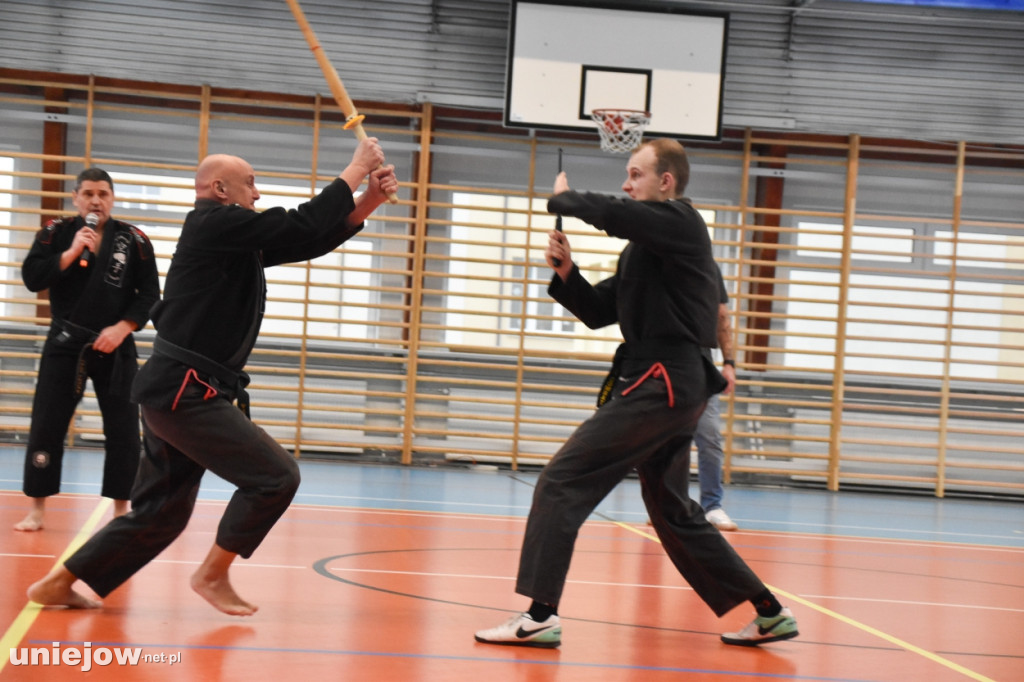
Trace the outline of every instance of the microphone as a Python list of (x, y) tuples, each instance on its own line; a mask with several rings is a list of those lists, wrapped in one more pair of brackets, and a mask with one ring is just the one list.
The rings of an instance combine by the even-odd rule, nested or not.
[[(83, 268), (88, 267), (92, 258), (92, 254), (89, 248), (85, 246), (80, 255), (79, 266)], [(98, 216), (94, 213), (89, 212), (85, 217), (85, 223), (91, 228), (95, 230), (98, 223)]]

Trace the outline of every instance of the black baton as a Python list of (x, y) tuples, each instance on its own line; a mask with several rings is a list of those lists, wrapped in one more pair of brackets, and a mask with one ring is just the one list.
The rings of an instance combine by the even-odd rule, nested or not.
[[(562, 223), (562, 218), (561, 214), (556, 214), (555, 229), (559, 232), (563, 232)], [(557, 171), (560, 175), (562, 171), (562, 148), (558, 148), (558, 167)], [(561, 260), (557, 258), (553, 258), (552, 261), (555, 268), (561, 267)]]

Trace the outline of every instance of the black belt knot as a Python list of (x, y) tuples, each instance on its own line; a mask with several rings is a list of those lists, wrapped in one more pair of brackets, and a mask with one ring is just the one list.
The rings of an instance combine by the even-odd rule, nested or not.
[(179, 346), (157, 335), (154, 340), (154, 354), (160, 354), (182, 363), (198, 372), (203, 374), (215, 382), (215, 388), (230, 400), (237, 401), (238, 406), (248, 418), (250, 414), (249, 396), (245, 390), (251, 379), (244, 371), (237, 372), (201, 354)]

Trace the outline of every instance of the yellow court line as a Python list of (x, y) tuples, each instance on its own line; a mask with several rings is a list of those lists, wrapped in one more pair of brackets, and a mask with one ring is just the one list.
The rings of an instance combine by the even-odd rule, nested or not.
[[(7, 654), (18, 645), (34, 622), (43, 607), (29, 600), (7, 630), (0, 641), (0, 669), (1, 673), (11, 657)], [(60, 565), (83, 544), (90, 537), (109, 508), (112, 502), (110, 498), (103, 498), (56, 562), (54, 566)]]
[[(772, 592), (783, 596), (787, 599), (793, 601), (873, 635), (899, 647), (928, 659), (962, 674), (978, 682), (996, 682), (991, 679), (933, 653), (881, 631), (868, 625), (864, 624), (793, 594), (770, 585), (766, 585)], [(648, 533), (625, 522), (613, 521), (614, 524), (647, 538), (660, 543), (660, 539), (655, 535)]]

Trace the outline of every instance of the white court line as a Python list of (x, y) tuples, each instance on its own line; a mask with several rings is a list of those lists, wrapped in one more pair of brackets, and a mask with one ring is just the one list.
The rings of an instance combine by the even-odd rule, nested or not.
[[(942, 541), (942, 537), (962, 537), (968, 535), (981, 541), (987, 538), (997, 540), (1018, 540), (1022, 531), (1015, 531), (1008, 535), (988, 534), (903, 528), (781, 521), (759, 519), (747, 519), (734, 516), (734, 520), (766, 526), (805, 527), (819, 529), (823, 528), (849, 532), (854, 531), (865, 533), (900, 533), (916, 536), (934, 536), (938, 542), (976, 546), (972, 543), (961, 541)], [(318, 499), (342, 501), (355, 505), (361, 502), (382, 502), (395, 505), (410, 504), (501, 510), (529, 510), (529, 505), (488, 504), (440, 500), (419, 500), (413, 499), (300, 493), (300, 497)], [(823, 535), (820, 530), (816, 533), (765, 529), (761, 531), (776, 534), (790, 534), (794, 537), (823, 537), (848, 539), (848, 536)], [(610, 523), (632, 523), (612, 518), (617, 515), (644, 518), (644, 512), (598, 510), (594, 512), (611, 518)], [(880, 542), (887, 541), (899, 543), (908, 540), (920, 545), (920, 541), (913, 538), (880, 538), (871, 539)], [(205, 492), (230, 494), (234, 492), (234, 488), (205, 488)], [(436, 511), (418, 510), (421, 515), (439, 513), (458, 518), (466, 518), (441, 510)], [(296, 503), (291, 507), (307, 507), (321, 510), (326, 508), (314, 503)], [(380, 511), (395, 513), (401, 510), (378, 510), (353, 507), (351, 510), (367, 512)], [(196, 504), (226, 504), (227, 500), (200, 500)], [(21, 493), (5, 491), (0, 494), (24, 497)], [(495, 518), (519, 518), (509, 514)], [(1005, 547), (1000, 549), (1017, 549), (1024, 552), (1024, 548)], [(88, 484), (98, 489), (98, 484)], [(759, 531), (746, 531), (751, 534)], [(417, 510), (407, 510), (413, 513)]]
[[(887, 544), (905, 545), (909, 543), (918, 548), (948, 548), (952, 546), (963, 546), (978, 551), (1019, 554), (1024, 553), (1024, 548), (990, 545), (977, 545), (972, 543), (940, 540), (928, 541), (906, 538), (835, 535), (820, 533), (809, 533), (774, 530), (741, 530), (728, 532), (728, 537), (764, 537), (767, 532), (772, 538), (815, 539), (827, 539), (833, 542)], [(481, 521), (500, 522), (512, 521), (525, 524), (526, 518), (512, 515), (496, 516), (484, 514), (461, 513), (440, 511), (387, 509), (370, 509), (358, 507), (335, 507), (306, 503), (295, 503), (290, 506), (290, 510), (304, 510), (322, 513), (389, 515), (428, 518), (442, 515), (446, 518)], [(935, 531), (913, 531), (901, 529), (846, 526), (831, 526), (838, 528), (858, 528), (877, 531), (917, 533), (927, 535), (963, 535), (960, 533), (946, 533)], [(228, 500), (198, 500), (196, 506), (226, 506)], [(0, 491), (0, 496), (24, 497), (23, 493), (12, 491)], [(617, 524), (630, 522), (590, 519), (587, 523), (602, 523)], [(971, 537), (984, 538), (1017, 539), (1010, 536), (976, 535)], [(507, 510), (507, 505), (496, 505)], [(367, 498), (349, 498), (354, 499), (371, 499)], [(74, 492), (69, 495), (77, 496)]]
[[(755, 524), (794, 527), (801, 527), (835, 529), (839, 531), (856, 531), (864, 533), (900, 533), (919, 536), (932, 536), (940, 539), (947, 536), (962, 537), (966, 535), (981, 540), (988, 538), (999, 540), (1019, 540), (1012, 535), (987, 534), (950, 531), (936, 531), (919, 529), (815, 523), (804, 523), (788, 521), (773, 521), (761, 519), (745, 519), (733, 516), (739, 522), (748, 521)], [(314, 498), (346, 500), (353, 504), (362, 501), (383, 502), (397, 504), (413, 504), (490, 509), (515, 510), (528, 510), (530, 506), (520, 505), (468, 503), (434, 500), (417, 500), (375, 497), (341, 496), (318, 494), (302, 496), (308, 498)], [(612, 523), (630, 523), (630, 521), (622, 521), (612, 518), (617, 515), (645, 518), (645, 512), (634, 512), (597, 510), (594, 512), (609, 518)], [(794, 531), (774, 531), (766, 528), (765, 532), (780, 533), (791, 533), (796, 537), (814, 537), (816, 533), (802, 533)], [(881, 541), (903, 542), (905, 538), (876, 538)], [(448, 514), (444, 511), (434, 512), (420, 510), (421, 514), (439, 513)], [(320, 508), (316, 503), (304, 503), (311, 508)], [(953, 544), (970, 544), (964, 542), (948, 541)], [(509, 514), (504, 514), (508, 517), (517, 518)], [(822, 535), (819, 529), (817, 535)], [(303, 506), (299, 504), (292, 506)]]
[(462, 507), (472, 507), (488, 509), (530, 509), (529, 505), (489, 504), (448, 500), (427, 500), (400, 498), (355, 496), (320, 494), (312, 494), (300, 493), (303, 498), (335, 500), (362, 501), (434, 505), (440, 506), (444, 505)]
[[(885, 545), (903, 545), (911, 544), (915, 547), (932, 548), (968, 547), (982, 551), (1020, 553), (1024, 553), (1024, 548), (997, 546), (999, 545), (975, 545), (967, 543), (915, 540), (911, 538), (872, 538), (868, 536), (836, 536), (824, 534), (820, 532), (796, 532), (781, 530), (729, 530), (726, 537), (775, 538), (792, 538), (798, 540), (816, 540), (841, 541), (847, 543), (873, 543)], [(348, 514), (367, 514), (422, 517), (426, 518), (440, 516), (447, 518), (502, 522), (514, 521), (526, 524), (526, 518), (517, 516), (496, 516), (465, 514), (454, 512), (418, 510), (414, 509), (367, 509), (359, 507), (324, 507), (313, 504), (293, 504), (290, 509), (300, 509), (308, 511)], [(614, 525), (631, 522), (599, 519), (588, 519), (588, 523), (608, 523)], [(1006, 536), (990, 536), (989, 537), (1006, 539)], [(880, 528), (880, 530), (893, 530), (890, 528)]]
[(438, 511), (366, 508), (356, 507), (334, 507), (300, 503), (290, 505), (290, 510), (295, 509), (322, 513), (363, 514), (373, 515), (404, 516), (423, 518), (435, 518), (442, 516), (447, 519), (455, 519), (494, 522), (498, 523), (517, 522), (525, 525), (527, 517), (511, 516), (498, 516), (486, 514), (472, 514)]
[[(1023, 609), (965, 604), (855, 597), (832, 595), (799, 594), (803, 598), (924, 606), (988, 610), (1018, 613), (1024, 613)], [(332, 572), (364, 573), (446, 578), (512, 581), (514, 577), (473, 574), (464, 574), (374, 569), (348, 568), (330, 568)], [(689, 586), (681, 586), (615, 582), (568, 580), (572, 584), (612, 587), (669, 590), (692, 591)], [(311, 568), (304, 565), (261, 564), (244, 561), (232, 565), (239, 567), (301, 570)], [(200, 561), (157, 559), (150, 563), (186, 565), (201, 565)], [(11, 558), (36, 558), (53, 559), (54, 555), (16, 554), (2, 553), (0, 557)]]
[[(795, 522), (789, 521), (776, 521), (761, 519), (745, 519), (738, 517), (733, 517), (737, 523), (748, 521), (752, 523), (766, 525), (783, 525), (789, 527), (797, 527), (830, 528), (840, 530), (897, 533), (903, 533), (938, 536), (963, 536), (968, 535), (973, 538), (1017, 539), (1009, 535), (984, 534), (972, 532), (936, 531), (919, 529), (833, 524)], [(901, 538), (881, 538), (900, 542)]]
[(962, 542), (924, 541), (911, 538), (878, 538), (867, 536), (853, 536), (777, 531), (731, 531), (724, 534), (728, 537), (735, 536), (766, 537), (765, 533), (774, 538), (811, 539), (826, 539), (831, 542), (838, 541), (849, 543), (874, 544), (905, 546), (910, 544), (917, 548), (923, 548), (948, 549), (952, 547), (983, 551), (1018, 554), (1024, 554), (1024, 548), (990, 545), (977, 545)]
[(891, 604), (916, 605), (922, 606), (950, 608), (963, 608), (1024, 613), (1024, 609), (999, 607), (970, 604), (940, 603), (911, 600), (882, 599), (876, 598), (850, 597), (833, 595), (812, 595), (800, 594), (799, 596), (810, 599), (819, 599), (848, 601), (871, 602)]
[[(515, 580), (515, 576), (501, 576), (470, 574), (439, 573), (435, 572), (404, 571), (377, 569), (331, 567), (330, 572), (340, 573), (345, 572), (429, 577), (511, 581)], [(568, 580), (568, 583), (583, 585), (654, 589), (667, 590), (692, 591), (690, 586), (674, 586), (616, 582)]]
[[(845, 597), (832, 595), (797, 594), (805, 599), (826, 599), (924, 606), (1003, 611), (1018, 613), (1024, 613), (1024, 609), (1020, 609), (964, 604), (870, 598)], [(361, 573), (444, 578), (513, 581), (515, 576), (501, 576), (474, 574), (465, 574), (358, 568), (332, 567), (328, 569), (333, 573)], [(689, 586), (596, 581), (568, 580), (568, 583), (582, 585), (666, 590), (693, 591)]]
[[(238, 567), (262, 568), (283, 569), (308, 569), (312, 567), (306, 565), (288, 565), (266, 564), (254, 563), (244, 560), (231, 564), (232, 569)], [(155, 559), (149, 564), (156, 564), (160, 563), (165, 564), (190, 565), (199, 565), (203, 562), (196, 560), (183, 560)]]
[[(307, 565), (288, 565), (266, 564), (255, 563), (247, 561), (243, 561), (232, 564), (232, 567), (272, 568), (293, 569), (304, 569), (311, 568)], [(32, 554), (0, 553), (0, 558), (33, 558), (53, 560), (56, 556), (52, 554)], [(180, 560), (156, 559), (148, 563), (153, 564), (161, 563), (172, 564), (200, 565), (202, 562), (198, 560)]]

